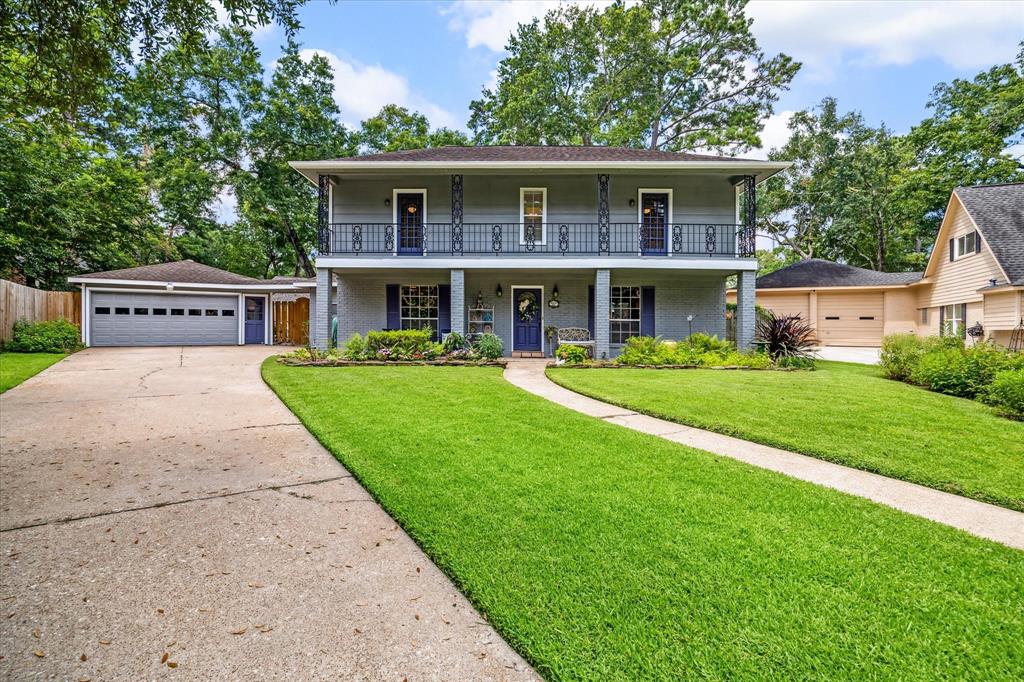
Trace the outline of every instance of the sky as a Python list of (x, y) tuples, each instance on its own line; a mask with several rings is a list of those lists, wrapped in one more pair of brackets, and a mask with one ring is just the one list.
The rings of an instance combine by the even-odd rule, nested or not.
[[(929, 114), (926, 105), (933, 85), (956, 78), (973, 78), (979, 71), (1014, 59), (1024, 32), (1024, 2), (973, 0), (968, 2), (755, 0), (748, 7), (753, 32), (765, 54), (784, 52), (804, 64), (788, 91), (783, 93), (762, 134), (764, 148), (747, 156), (758, 156), (787, 139), (786, 122), (793, 111), (812, 107), (827, 95), (837, 97), (841, 110), (859, 109), (871, 125), (884, 123), (900, 134)], [(444, 2), (397, 0), (342, 0), (333, 5), (323, 0), (312, 0), (299, 11), (303, 27), (298, 36), (304, 50), (325, 54), (335, 70), (335, 96), (345, 123), (355, 126), (388, 103), (403, 105), (427, 115), (432, 125), (466, 129), (469, 103), (493, 80), (508, 37), (518, 23), (528, 21), (559, 4), (551, 0), (463, 0)], [(268, 67), (280, 53), (281, 28), (267, 26), (254, 34)], [(581, 0), (589, 4), (601, 4), (601, 0)]]

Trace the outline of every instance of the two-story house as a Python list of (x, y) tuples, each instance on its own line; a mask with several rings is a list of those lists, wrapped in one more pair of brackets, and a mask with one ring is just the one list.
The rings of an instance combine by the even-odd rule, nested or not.
[(311, 340), (326, 348), (336, 314), (338, 342), (368, 330), (430, 327), (441, 335), (452, 331), (471, 336), (492, 331), (502, 339), (506, 355), (538, 355), (548, 351), (547, 326), (589, 328), (597, 357), (613, 357), (629, 336), (652, 335), (681, 338), (698, 331), (724, 336), (726, 278), (738, 277), (737, 341), (745, 347), (753, 341), (755, 272), (754, 236), (756, 184), (787, 167), (789, 163), (609, 147), (498, 146), (492, 147), (447, 147), (292, 163), (319, 191), (319, 235), (316, 288), (311, 308)]

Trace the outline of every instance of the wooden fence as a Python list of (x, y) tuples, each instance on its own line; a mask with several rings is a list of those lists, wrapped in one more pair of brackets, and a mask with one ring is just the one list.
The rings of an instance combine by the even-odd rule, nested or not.
[(11, 339), (13, 326), (16, 320), (23, 319), (34, 322), (65, 319), (81, 327), (81, 292), (44, 291), (0, 279), (0, 343)]
[(308, 341), (309, 311), (310, 302), (309, 298), (297, 298), (293, 301), (273, 301), (273, 336), (275, 344), (283, 344), (306, 345)]

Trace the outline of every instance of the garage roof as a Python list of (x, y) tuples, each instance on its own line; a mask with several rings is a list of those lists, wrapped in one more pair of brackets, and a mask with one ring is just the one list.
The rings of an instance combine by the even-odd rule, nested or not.
[(116, 270), (88, 273), (68, 278), (68, 283), (87, 284), (107, 284), (132, 283), (144, 286), (184, 285), (195, 288), (205, 288), (259, 290), (271, 290), (278, 291), (310, 288), (315, 285), (315, 280), (302, 278), (287, 278), (267, 280), (248, 277), (186, 259), (184, 260)]
[(820, 259), (807, 259), (758, 278), (755, 286), (760, 289), (791, 288), (807, 288), (863, 286), (894, 286), (905, 285), (920, 280), (923, 273), (919, 272), (890, 273), (871, 270)]

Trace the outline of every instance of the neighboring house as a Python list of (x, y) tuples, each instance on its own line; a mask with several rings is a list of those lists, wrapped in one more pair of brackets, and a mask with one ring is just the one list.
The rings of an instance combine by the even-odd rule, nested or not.
[(451, 331), (472, 335), (490, 331), (502, 338), (507, 355), (538, 355), (549, 351), (546, 326), (589, 328), (598, 357), (613, 357), (628, 337), (642, 334), (681, 338), (691, 330), (724, 335), (725, 278), (738, 275), (740, 298), (737, 337), (743, 347), (752, 342), (754, 313), (754, 197), (757, 183), (787, 167), (789, 163), (607, 147), (514, 146), (510, 147), (447, 147), (319, 161), (303, 161), (290, 164), (319, 188), (319, 243), (311, 325), (313, 343), (325, 348), (336, 305), (339, 341), (374, 329), (431, 328), (441, 335)]
[(269, 304), (271, 295), (307, 293), (314, 285), (310, 280), (261, 280), (239, 275), (188, 260), (112, 271), (92, 273), (69, 278), (69, 283), (80, 285), (82, 292), (82, 340), (86, 346), (132, 346), (269, 344), (273, 342), (273, 307)]
[(814, 325), (822, 345), (879, 346), (884, 335), (899, 332), (937, 334), (944, 329), (970, 340), (989, 339), (1008, 345), (1012, 331), (1024, 318), (1024, 183), (958, 188), (954, 190), (924, 273), (883, 273), (817, 259), (805, 260), (756, 279), (757, 304), (779, 313), (799, 314)]

